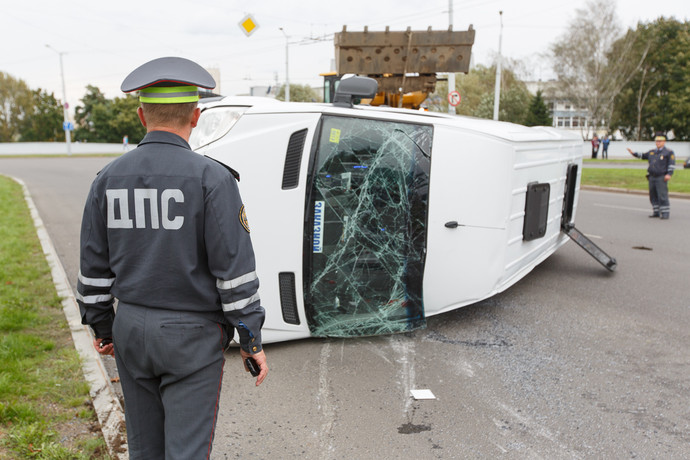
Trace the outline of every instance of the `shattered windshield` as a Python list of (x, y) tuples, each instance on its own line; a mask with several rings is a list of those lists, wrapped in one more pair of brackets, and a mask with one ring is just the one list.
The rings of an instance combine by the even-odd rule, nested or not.
[(398, 122), (331, 116), (325, 116), (322, 122), (310, 197), (312, 217), (307, 230), (311, 235), (310, 264), (308, 268), (307, 307), (311, 332), (315, 336), (353, 336), (385, 334), (412, 330), (425, 325), (422, 298), (422, 281), (424, 262), (432, 127)]

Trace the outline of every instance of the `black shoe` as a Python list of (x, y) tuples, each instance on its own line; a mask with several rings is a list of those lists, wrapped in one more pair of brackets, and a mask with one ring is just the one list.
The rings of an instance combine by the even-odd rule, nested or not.
[(662, 215), (661, 218), (663, 220), (667, 220), (669, 219), (669, 215)]
[(655, 213), (653, 214), (648, 216), (648, 217), (653, 218), (659, 218), (660, 216), (660, 215)]

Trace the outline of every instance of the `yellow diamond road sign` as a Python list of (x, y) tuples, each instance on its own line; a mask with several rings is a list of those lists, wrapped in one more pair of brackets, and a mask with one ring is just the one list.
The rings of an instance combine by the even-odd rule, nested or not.
[(245, 35), (249, 36), (259, 27), (257, 23), (251, 14), (249, 14), (242, 19), (238, 24), (240, 28), (245, 34)]

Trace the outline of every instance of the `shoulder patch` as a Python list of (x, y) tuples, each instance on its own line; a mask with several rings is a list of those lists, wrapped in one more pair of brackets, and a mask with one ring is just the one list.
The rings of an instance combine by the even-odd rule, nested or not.
[(250, 230), (247, 219), (244, 205), (242, 205), (242, 206), (239, 213), (239, 219), (242, 226), (247, 232), (248, 233), (250, 233)]
[(214, 158), (204, 155), (207, 158), (219, 164), (229, 171), (233, 176), (236, 180), (238, 183), (240, 180), (240, 173), (227, 165)]

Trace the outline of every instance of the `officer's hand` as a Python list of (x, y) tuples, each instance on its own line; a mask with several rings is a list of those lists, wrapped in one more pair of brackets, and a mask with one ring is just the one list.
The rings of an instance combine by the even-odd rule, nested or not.
[(629, 148), (627, 148), (628, 152), (632, 155), (634, 155), (634, 152)]
[[(263, 350), (255, 354), (251, 354), (241, 349), (240, 348), (240, 352), (242, 357), (243, 365), (245, 358), (252, 357), (260, 368), (260, 372), (257, 378), (256, 382), (256, 386), (259, 386), (267, 376), (269, 370), (265, 354)], [(245, 366), (245, 371), (250, 372), (245, 363)]]
[(93, 340), (94, 347), (101, 355), (109, 355), (114, 356), (114, 347), (112, 342), (105, 344), (102, 343), (104, 339), (97, 338)]
[(670, 181), (671, 177), (671, 175), (667, 174), (664, 177), (664, 181), (666, 182)]

